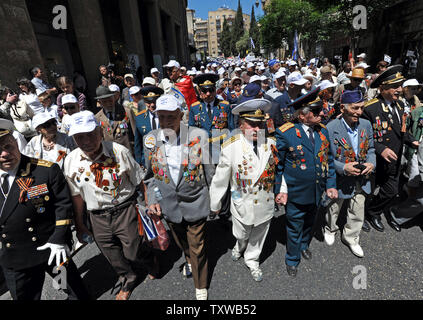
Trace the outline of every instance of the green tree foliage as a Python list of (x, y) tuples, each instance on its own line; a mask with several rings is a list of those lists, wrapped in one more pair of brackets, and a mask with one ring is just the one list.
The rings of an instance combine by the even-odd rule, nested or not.
[(224, 21), (221, 35), (220, 40), (220, 48), (224, 55), (227, 57), (231, 55), (231, 29), (225, 17)]
[(240, 55), (241, 57), (245, 57), (247, 54), (247, 50), (250, 51), (250, 35), (248, 31), (245, 31), (243, 35), (236, 43), (236, 50)]
[(259, 55), (260, 51), (260, 31), (255, 17), (254, 6), (252, 6), (251, 17), (251, 19), (249, 31), (250, 36), (253, 40), (255, 46), (255, 50), (254, 48), (253, 51), (255, 55)]
[(231, 43), (231, 50), (233, 55), (238, 55), (239, 52), (236, 47), (236, 43), (244, 36), (244, 23), (243, 19), (242, 8), (240, 2), (240, 0), (238, 0), (238, 7), (231, 34), (232, 34)]
[(362, 5), (366, 8), (369, 28), (371, 27), (371, 21), (378, 17), (380, 11), (393, 4), (393, 0), (272, 0), (266, 10), (266, 14), (260, 19), (262, 43), (265, 48), (270, 49), (275, 49), (280, 47), (283, 40), (287, 41), (292, 38), (294, 32), (297, 30), (303, 40), (310, 41), (324, 41), (330, 39), (332, 36), (341, 34), (352, 37), (369, 30), (355, 31), (352, 23), (355, 16), (353, 12), (353, 8), (358, 5)]

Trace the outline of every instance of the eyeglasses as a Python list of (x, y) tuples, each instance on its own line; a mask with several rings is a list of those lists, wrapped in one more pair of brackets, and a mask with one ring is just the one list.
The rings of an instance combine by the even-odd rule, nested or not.
[(213, 93), (215, 92), (215, 88), (201, 88), (201, 91), (205, 94), (208, 92)]
[(319, 116), (323, 109), (321, 108), (317, 108), (319, 109), (311, 109), (311, 113), (312, 112), (314, 116)]

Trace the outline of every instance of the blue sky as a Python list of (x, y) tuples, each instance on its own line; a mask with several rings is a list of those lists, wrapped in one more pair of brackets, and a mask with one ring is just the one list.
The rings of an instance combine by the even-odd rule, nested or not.
[[(188, 0), (188, 8), (195, 10), (195, 16), (204, 19), (208, 19), (208, 11), (216, 11), (219, 7), (224, 6), (231, 8), (229, 9), (237, 10), (238, 4), (238, 0), (214, 0), (210, 1), (206, 0)], [(251, 13), (251, 8), (253, 4), (254, 6), (255, 14), (256, 18), (263, 15), (263, 12), (261, 6), (261, 0), (259, 0), (260, 4), (256, 9), (255, 4), (256, 0), (242, 0), (240, 1), (243, 12), (250, 15)]]

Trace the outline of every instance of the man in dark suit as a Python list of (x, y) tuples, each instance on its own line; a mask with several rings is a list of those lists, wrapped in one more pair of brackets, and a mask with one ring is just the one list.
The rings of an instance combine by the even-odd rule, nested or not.
[[(323, 193), (326, 189), (327, 196), (332, 199), (337, 198), (336, 177), (333, 156), (329, 148), (329, 134), (325, 126), (320, 123), (323, 115), (323, 103), (317, 96), (320, 89), (316, 89), (294, 101), (291, 106), (296, 110), (294, 114), (295, 122), (288, 122), (276, 130), (276, 136), (279, 162), (277, 166), (275, 188), (276, 202), (280, 204), (286, 204), (287, 232), (287, 251), (285, 261), (289, 275), (295, 277), (302, 256), (307, 260), (311, 259), (311, 253), (308, 248), (312, 238), (312, 229), (315, 219), (317, 209), (320, 204)], [(287, 194), (279, 190), (283, 175), (288, 188)]]
[[(12, 135), (13, 129), (13, 123), (7, 120), (0, 120), (0, 179), (1, 183), (0, 196), (0, 265), (3, 270), (7, 286), (14, 300), (40, 300), (46, 271), (54, 278), (60, 277), (62, 285), (66, 284), (70, 297), (80, 299), (90, 299), (75, 265), (71, 260), (59, 271), (55, 268), (66, 260), (69, 254), (70, 234), (69, 226), (72, 222), (72, 202), (66, 181), (58, 165), (48, 161), (28, 158), (20, 153), (16, 141)], [(56, 265), (51, 265), (54, 259)]]
[[(380, 187), (379, 193), (370, 200), (367, 207), (366, 218), (375, 229), (381, 232), (385, 231), (381, 219), (381, 214), (390, 207), (398, 193), (401, 159), (404, 143), (413, 148), (418, 148), (418, 143), (406, 130), (404, 115), (404, 105), (399, 99), (402, 89), (402, 85), (405, 79), (401, 74), (403, 67), (400, 65), (395, 65), (390, 67), (379, 75), (371, 84), (371, 88), (379, 88), (380, 95), (366, 104), (362, 117), (370, 121), (373, 127), (375, 149), (377, 157), (376, 174), (376, 185)], [(402, 230), (392, 215), (386, 214), (387, 222), (397, 231)], [(367, 231), (371, 229), (365, 223), (362, 228)]]
[(135, 133), (135, 140), (134, 144), (135, 158), (140, 165), (145, 166), (145, 159), (143, 145), (143, 137), (151, 131), (159, 128), (159, 122), (157, 116), (155, 112), (156, 105), (155, 105), (157, 98), (165, 92), (162, 89), (155, 86), (147, 86), (140, 89), (143, 97), (145, 104), (147, 108), (142, 110), (135, 114), (135, 122), (136, 126)]

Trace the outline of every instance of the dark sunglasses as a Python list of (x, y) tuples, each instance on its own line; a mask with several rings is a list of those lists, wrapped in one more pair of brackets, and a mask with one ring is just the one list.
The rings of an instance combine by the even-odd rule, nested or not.
[(51, 119), (53, 120), (50, 120), (46, 122), (41, 125), (40, 126), (45, 129), (47, 129), (52, 126), (55, 125), (57, 126), (56, 120), (55, 119)]
[(351, 78), (352, 81), (357, 81), (358, 82), (364, 80), (360, 78)]
[(66, 110), (75, 110), (76, 108), (76, 106), (74, 105), (66, 105), (62, 107)]
[(323, 109), (321, 108), (317, 108), (319, 109), (311, 109), (311, 113), (312, 112), (314, 116), (319, 116)]
[(201, 91), (206, 94), (208, 92), (213, 93), (215, 92), (215, 88), (201, 88)]

